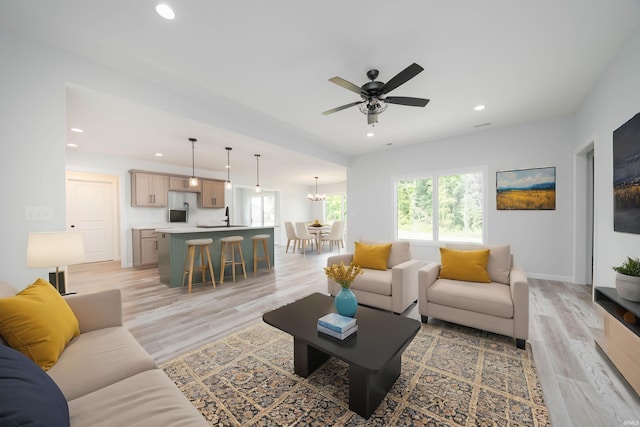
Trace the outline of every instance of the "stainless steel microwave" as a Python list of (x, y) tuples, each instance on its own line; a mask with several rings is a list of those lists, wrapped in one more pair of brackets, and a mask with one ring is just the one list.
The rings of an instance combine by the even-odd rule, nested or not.
[(188, 221), (188, 211), (185, 209), (169, 209), (169, 222), (172, 223), (187, 223)]

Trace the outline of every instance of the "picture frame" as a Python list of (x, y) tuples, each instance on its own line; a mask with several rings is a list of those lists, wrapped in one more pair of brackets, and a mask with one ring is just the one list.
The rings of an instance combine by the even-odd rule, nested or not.
[(500, 171), (496, 171), (496, 205), (498, 210), (555, 210), (556, 206), (556, 167), (544, 167), (542, 168), (535, 168)]
[(640, 234), (640, 113), (638, 113), (613, 132), (613, 157), (614, 231), (627, 233)]

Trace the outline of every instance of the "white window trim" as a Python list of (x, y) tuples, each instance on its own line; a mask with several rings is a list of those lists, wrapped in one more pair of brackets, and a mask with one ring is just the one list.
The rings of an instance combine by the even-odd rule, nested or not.
[[(488, 208), (489, 200), (489, 169), (487, 165), (480, 166), (461, 168), (415, 173), (391, 177), (394, 197), (393, 219), (394, 235), (398, 240), (398, 217), (397, 213), (398, 199), (397, 189), (398, 185), (398, 181), (404, 180), (419, 179), (429, 177), (436, 177), (450, 175), (456, 175), (472, 173), (481, 173), (483, 178), (483, 221), (482, 242), (479, 244), (487, 244), (489, 232), (489, 212)], [(444, 243), (450, 243), (449, 241), (439, 241), (438, 218), (437, 212), (434, 212), (433, 224), (434, 226), (434, 240), (403, 239), (410, 241), (412, 245), (433, 247), (440, 246)], [(436, 190), (432, 196), (434, 202), (434, 206), (438, 206), (437, 201), (438, 196), (437, 187), (437, 181), (432, 184)]]

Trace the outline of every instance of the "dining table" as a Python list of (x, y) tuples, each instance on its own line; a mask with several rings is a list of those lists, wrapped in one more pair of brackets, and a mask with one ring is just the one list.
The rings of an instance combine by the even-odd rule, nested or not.
[(317, 253), (320, 254), (321, 252), (321, 245), (320, 247), (321, 240), (321, 236), (322, 232), (327, 233), (331, 230), (331, 225), (327, 224), (320, 224), (320, 226), (309, 224), (307, 227), (309, 233), (314, 234), (316, 243)]

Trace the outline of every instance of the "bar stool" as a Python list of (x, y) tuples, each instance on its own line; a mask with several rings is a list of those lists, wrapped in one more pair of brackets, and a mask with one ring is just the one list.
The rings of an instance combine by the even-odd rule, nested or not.
[[(185, 262), (182, 282), (184, 287), (184, 278), (188, 273), (188, 293), (191, 294), (194, 265), (196, 246), (200, 251), (200, 258), (201, 260), (199, 268), (201, 272), (202, 283), (206, 283), (206, 272), (209, 271), (213, 287), (216, 288), (214, 272), (209, 249), (209, 245), (213, 243), (213, 238), (204, 238), (202, 239), (192, 239), (185, 242), (188, 247), (187, 252), (187, 256)], [(205, 259), (204, 257), (206, 251), (208, 263), (205, 263)]]
[[(220, 280), (221, 285), (224, 281), (224, 274), (225, 268), (229, 263), (232, 268), (232, 279), (235, 283), (235, 271), (237, 265), (241, 265), (245, 280), (247, 277), (245, 263), (242, 251), (241, 242), (245, 239), (241, 236), (228, 236), (220, 239), (221, 243)], [(230, 259), (226, 259), (225, 253), (228, 249), (230, 252)], [(240, 257), (240, 261), (236, 261), (236, 249)]]
[[(250, 237), (253, 242), (253, 255), (254, 265), (253, 263), (254, 277), (257, 273), (257, 265), (258, 261), (266, 261), (269, 273), (271, 271), (269, 255), (267, 247), (267, 240), (270, 236), (267, 234), (261, 234)], [(260, 241), (262, 241), (263, 251), (263, 256), (261, 257), (258, 256), (258, 246)]]

